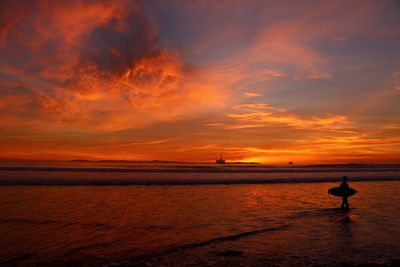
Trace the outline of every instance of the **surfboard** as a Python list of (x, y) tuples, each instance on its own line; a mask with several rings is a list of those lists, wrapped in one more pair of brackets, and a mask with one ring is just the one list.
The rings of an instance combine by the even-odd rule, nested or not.
[[(341, 197), (343, 197), (345, 192), (339, 187), (333, 187), (335, 188), (330, 188), (328, 191), (328, 193), (334, 196)], [(350, 197), (356, 194), (357, 192), (358, 191), (352, 188), (349, 188), (349, 189), (346, 195), (349, 197)]]

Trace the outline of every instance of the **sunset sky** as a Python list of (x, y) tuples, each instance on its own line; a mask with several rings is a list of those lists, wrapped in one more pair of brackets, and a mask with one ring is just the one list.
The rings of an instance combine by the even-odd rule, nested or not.
[(0, 4), (0, 159), (96, 159), (214, 161), (221, 151), (228, 161), (253, 161), (269, 163), (344, 163), (353, 162), (400, 163), (400, 1), (330, 1), (202, 0), (190, 1), (134, 0), (94, 1), (87, 0), (33, 1), (2, 0)]

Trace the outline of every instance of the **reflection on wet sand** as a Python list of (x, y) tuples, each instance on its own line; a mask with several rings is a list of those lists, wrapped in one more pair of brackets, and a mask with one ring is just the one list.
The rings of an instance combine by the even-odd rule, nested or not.
[[(350, 212), (334, 208), (326, 192), (333, 184), (326, 183), (302, 184), (172, 186), (16, 186), (0, 187), (0, 229), (1, 241), (0, 262), (2, 266), (21, 265), (62, 265), (87, 263), (93, 265), (115, 264), (122, 265), (135, 265), (145, 262), (156, 266), (165, 264), (171, 266), (202, 265), (291, 265), (295, 264), (306, 265), (330, 265), (343, 262), (351, 264), (361, 264), (393, 261), (400, 252), (398, 245), (400, 228), (398, 205), (400, 197), (397, 193), (400, 188), (399, 182), (376, 182), (372, 188), (367, 182), (359, 182), (356, 187), (361, 193), (352, 199)], [(387, 204), (382, 207), (383, 195)]]

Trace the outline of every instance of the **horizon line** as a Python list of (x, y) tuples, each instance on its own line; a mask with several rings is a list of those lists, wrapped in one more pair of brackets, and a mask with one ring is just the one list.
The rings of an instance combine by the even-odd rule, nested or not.
[[(157, 159), (147, 160), (141, 160), (119, 159), (63, 159), (44, 159), (14, 158), (0, 158), (0, 161), (17, 161), (24, 162), (28, 161), (39, 162), (121, 162), (144, 163), (168, 163), (191, 164), (216, 164), (215, 160), (205, 161), (192, 161), (170, 160), (161, 160)], [(363, 162), (338, 162), (326, 163), (322, 162), (306, 163), (299, 163), (293, 162), (293, 164), (289, 164), (289, 162), (261, 162), (235, 161), (231, 161), (227, 160), (225, 164), (218, 164), (216, 165), (235, 164), (246, 164), (269, 165), (288, 165), (293, 166), (316, 165), (399, 165), (400, 162)]]

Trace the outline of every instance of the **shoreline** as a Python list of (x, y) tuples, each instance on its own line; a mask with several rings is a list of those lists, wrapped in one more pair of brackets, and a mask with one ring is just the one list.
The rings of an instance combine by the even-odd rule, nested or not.
[[(338, 183), (338, 178), (292, 178), (284, 179), (280, 178), (272, 179), (207, 179), (202, 180), (194, 179), (193, 180), (187, 179), (178, 180), (158, 179), (147, 180), (145, 179), (96, 179), (71, 179), (67, 180), (63, 179), (57, 180), (46, 179), (38, 180), (22, 180), (24, 179), (9, 180), (0, 178), (0, 186), (11, 186), (15, 185), (22, 186), (96, 186), (186, 186), (193, 185), (191, 186), (214, 185), (232, 185), (277, 184), (326, 183)], [(357, 182), (381, 182), (400, 181), (400, 176), (398, 177), (390, 177), (376, 178), (372, 177), (366, 178), (352, 178), (350, 183)]]

